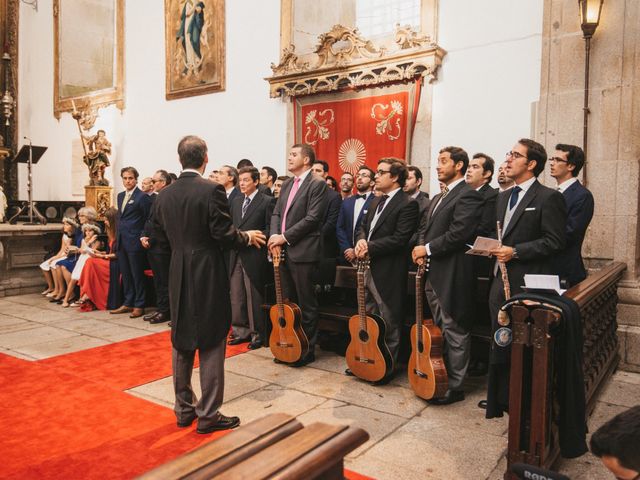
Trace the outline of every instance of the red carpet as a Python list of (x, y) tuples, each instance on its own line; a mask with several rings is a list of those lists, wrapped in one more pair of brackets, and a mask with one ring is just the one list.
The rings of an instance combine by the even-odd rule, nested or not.
[[(26, 361), (0, 354), (0, 403), (4, 408), (0, 421), (0, 478), (23, 479), (126, 479), (134, 477), (220, 436), (226, 432), (205, 436), (195, 433), (195, 424), (189, 429), (178, 429), (172, 410), (127, 394), (123, 390), (171, 375), (169, 331), (35, 362)], [(227, 357), (246, 351), (246, 344), (227, 348)], [(352, 480), (364, 480), (368, 478), (345, 470), (345, 475)]]

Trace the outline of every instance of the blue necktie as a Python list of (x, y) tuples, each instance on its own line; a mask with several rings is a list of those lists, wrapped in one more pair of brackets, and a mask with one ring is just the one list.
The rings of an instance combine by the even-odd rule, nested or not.
[(518, 186), (515, 186), (512, 191), (510, 198), (509, 204), (509, 208), (510, 210), (514, 208), (518, 201), (519, 193), (521, 190), (522, 192), (522, 188)]

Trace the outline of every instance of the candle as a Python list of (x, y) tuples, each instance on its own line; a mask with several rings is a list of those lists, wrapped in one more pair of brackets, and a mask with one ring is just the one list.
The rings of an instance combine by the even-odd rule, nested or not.
[(73, 112), (76, 113), (77, 113), (75, 102), (72, 98), (72, 100)]

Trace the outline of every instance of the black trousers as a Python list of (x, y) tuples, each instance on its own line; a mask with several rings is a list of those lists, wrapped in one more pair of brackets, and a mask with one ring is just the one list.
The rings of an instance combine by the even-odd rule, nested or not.
[(166, 253), (149, 251), (147, 255), (153, 274), (153, 278), (156, 295), (157, 311), (166, 314), (170, 311), (168, 286), (169, 278), (169, 270), (171, 255)]
[(281, 273), (284, 298), (298, 304), (302, 312), (302, 326), (304, 331), (308, 338), (310, 347), (309, 352), (313, 355), (315, 345), (317, 340), (318, 326), (318, 302), (314, 288), (314, 284), (317, 277), (318, 267), (318, 262), (299, 262), (285, 261), (280, 268)]

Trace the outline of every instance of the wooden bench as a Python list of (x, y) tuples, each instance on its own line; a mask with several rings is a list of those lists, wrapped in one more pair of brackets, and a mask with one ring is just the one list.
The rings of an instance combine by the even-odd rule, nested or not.
[(269, 479), (316, 479), (331, 480), (344, 478), (344, 456), (369, 440), (369, 435), (360, 428), (343, 425), (334, 425), (315, 423), (305, 426), (292, 416), (278, 412), (256, 420), (148, 472), (138, 478), (146, 480), (186, 479), (193, 480), (216, 478), (221, 480), (250, 479), (254, 480)]

